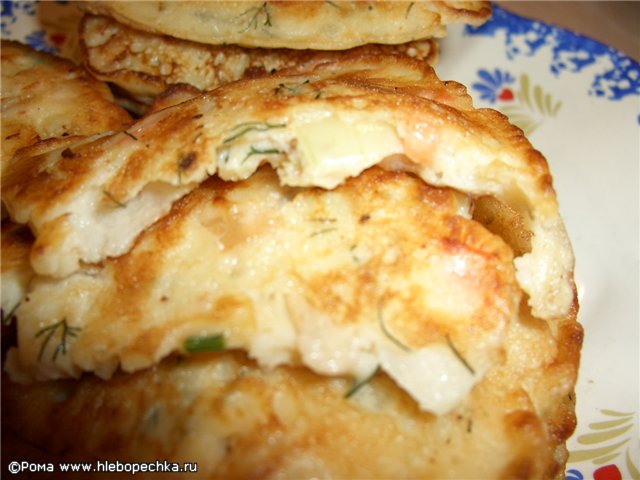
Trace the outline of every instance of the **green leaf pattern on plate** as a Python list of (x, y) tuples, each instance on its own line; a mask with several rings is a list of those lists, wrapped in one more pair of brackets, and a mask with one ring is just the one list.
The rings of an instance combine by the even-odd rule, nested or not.
[(630, 479), (640, 480), (640, 472), (634, 462), (630, 445), (634, 426), (636, 422), (636, 412), (622, 412), (606, 409), (600, 409), (601, 414), (605, 417), (602, 421), (594, 422), (588, 425), (589, 433), (585, 433), (577, 437), (577, 443), (585, 447), (570, 452), (568, 463), (590, 461), (595, 465), (603, 465), (623, 456)]
[(503, 113), (509, 117), (510, 121), (522, 129), (524, 133), (528, 136), (536, 130), (543, 122), (547, 118), (551, 118), (556, 117), (562, 106), (562, 102), (554, 100), (551, 94), (545, 92), (540, 85), (536, 85), (532, 86), (528, 75), (524, 73), (520, 76), (519, 89), (516, 95), (518, 103), (507, 105), (500, 105), (499, 108)]

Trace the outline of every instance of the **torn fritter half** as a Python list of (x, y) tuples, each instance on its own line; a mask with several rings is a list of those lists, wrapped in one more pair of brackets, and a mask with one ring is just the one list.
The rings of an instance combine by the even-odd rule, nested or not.
[[(138, 233), (168, 212), (172, 203), (215, 173), (225, 180), (246, 180), (262, 163), (273, 165), (284, 185), (332, 187), (378, 163), (389, 169), (413, 172), (430, 185), (454, 188), (472, 197), (493, 196), (516, 212), (531, 237), (531, 250), (514, 259), (519, 284), (527, 294), (535, 315), (546, 319), (567, 313), (573, 298), (572, 278), (573, 254), (559, 210), (546, 160), (504, 116), (491, 109), (475, 109), (463, 86), (452, 82), (441, 82), (430, 67), (402, 56), (374, 56), (322, 64), (308, 73), (281, 74), (228, 84), (187, 102), (146, 116), (123, 132), (82, 142), (46, 155), (35, 156), (7, 171), (2, 180), (2, 197), (15, 221), (30, 224), (37, 239), (31, 252), (32, 265), (39, 274), (63, 277), (79, 269), (82, 263), (94, 263), (129, 251)], [(58, 194), (52, 202), (51, 192)]]

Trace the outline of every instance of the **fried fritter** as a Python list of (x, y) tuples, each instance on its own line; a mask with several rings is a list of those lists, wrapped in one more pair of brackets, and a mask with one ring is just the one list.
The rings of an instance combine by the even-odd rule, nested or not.
[(95, 79), (84, 70), (65, 60), (43, 52), (37, 52), (26, 46), (14, 41), (2, 40), (1, 51), (2, 93), (1, 97), (2, 111), (2, 171), (4, 172), (16, 152), (41, 140), (77, 135), (84, 136), (102, 132), (125, 129), (131, 122), (131, 118), (127, 112), (115, 104), (113, 96), (107, 85)]
[(526, 479), (562, 479), (567, 453), (564, 443), (575, 428), (573, 386), (575, 382), (582, 334), (573, 310), (566, 318), (549, 324), (530, 317), (524, 304), (518, 319), (509, 325), (502, 364), (494, 367), (458, 406), (447, 415), (437, 416), (419, 410), (415, 402), (384, 374), (380, 372), (354, 392), (350, 378), (320, 376), (306, 369), (281, 366), (273, 369), (259, 367), (240, 352), (205, 353), (169, 358), (153, 368), (133, 374), (119, 374), (107, 382), (87, 375), (79, 380), (52, 381), (26, 386), (12, 384), (3, 377), (2, 414), (4, 458), (26, 458), (12, 453), (9, 431), (43, 450), (33, 460), (50, 461), (61, 459), (144, 461), (198, 462), (198, 472), (187, 476), (202, 479), (255, 478), (386, 478), (458, 479), (463, 478)]
[(33, 243), (33, 237), (28, 227), (24, 225), (14, 224), (9, 219), (2, 221), (1, 236), (1, 245), (2, 251), (1, 260), (1, 298), (2, 318), (4, 325), (11, 322), (17, 308), (25, 296), (30, 281), (35, 274), (29, 262), (29, 253)]
[(203, 91), (210, 90), (230, 81), (258, 76), (289, 68), (308, 69), (312, 64), (332, 61), (349, 56), (367, 54), (387, 54), (406, 55), (433, 64), (437, 57), (437, 44), (431, 39), (410, 42), (399, 45), (370, 44), (341, 51), (246, 48), (235, 45), (208, 45), (140, 31), (121, 24), (110, 18), (103, 16), (86, 15), (81, 23), (80, 37), (85, 66), (96, 78), (116, 84), (136, 100), (148, 105), (158, 95), (173, 85), (189, 84)]
[(85, 369), (108, 379), (118, 367), (130, 372), (151, 366), (172, 352), (187, 351), (216, 337), (228, 347), (244, 349), (264, 367), (300, 363), (324, 375), (348, 375), (361, 380), (379, 368), (387, 372), (427, 410), (442, 413), (454, 407), (500, 358), (506, 325), (516, 316), (522, 294), (515, 278), (510, 247), (470, 218), (468, 198), (452, 190), (431, 188), (411, 174), (370, 169), (333, 190), (280, 187), (276, 174), (267, 166), (243, 182), (208, 181), (177, 204), (170, 214), (141, 234), (131, 252), (60, 280), (35, 278), (25, 300), (18, 309), (18, 349), (9, 353), (8, 370), (16, 380), (25, 376), (38, 379), (78, 376)]
[(485, 1), (471, 2), (422, 1), (414, 2), (375, 1), (371, 2), (351, 1), (252, 1), (230, 2), (169, 2), (147, 1), (128, 2), (94, 1), (80, 3), (81, 8), (92, 13), (111, 17), (124, 24), (143, 31), (168, 35), (178, 38), (212, 45), (231, 44), (249, 47), (330, 50), (343, 50), (370, 43), (401, 44), (416, 40), (444, 36), (447, 24), (464, 23), (476, 25), (484, 23), (491, 16), (491, 4)]
[(332, 188), (376, 163), (390, 169), (412, 171), (430, 185), (452, 187), (473, 196), (491, 195), (516, 211), (531, 234), (531, 251), (515, 259), (518, 281), (528, 296), (535, 315), (546, 319), (565, 314), (571, 305), (573, 256), (545, 159), (503, 115), (491, 109), (475, 109), (464, 87), (454, 82), (440, 82), (429, 65), (401, 56), (366, 56), (319, 65), (309, 71), (234, 82), (178, 105), (150, 114), (124, 132), (36, 157), (10, 170), (3, 178), (3, 199), (15, 221), (31, 225), (37, 240), (30, 255), (34, 269), (43, 275), (64, 276), (78, 270), (81, 262), (93, 263), (128, 252), (137, 234), (170, 210), (171, 204), (214, 173), (226, 180), (240, 181), (249, 177), (264, 162), (273, 165), (285, 185)]
[[(68, 61), (43, 52), (38, 52), (18, 42), (1, 40), (2, 106), (1, 126), (2, 134), (2, 168), (3, 174), (10, 163), (20, 164), (33, 156), (60, 149), (88, 135), (125, 128), (133, 121), (128, 113), (114, 103), (114, 98), (106, 84), (94, 79), (83, 70)], [(25, 254), (32, 246), (33, 238), (27, 226), (13, 224), (7, 219), (2, 222), (2, 310), (5, 317), (10, 316), (21, 300), (34, 272)]]

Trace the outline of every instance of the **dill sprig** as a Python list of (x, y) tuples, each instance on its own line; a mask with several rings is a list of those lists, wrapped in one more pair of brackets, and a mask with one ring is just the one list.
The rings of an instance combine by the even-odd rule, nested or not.
[(378, 322), (383, 333), (396, 345), (403, 350), (407, 352), (411, 351), (411, 348), (402, 342), (393, 335), (387, 328), (384, 321), (382, 313), (382, 302), (380, 302), (377, 310)]
[(237, 18), (249, 16), (249, 20), (247, 26), (239, 32), (244, 33), (253, 27), (254, 30), (258, 28), (259, 19), (260, 15), (264, 15), (264, 22), (261, 24), (264, 26), (272, 26), (270, 13), (269, 11), (267, 2), (263, 2), (262, 5), (250, 8), (240, 14)]
[(276, 95), (282, 91), (289, 93), (293, 95), (297, 95), (301, 93), (305, 86), (309, 84), (311, 80), (307, 79), (303, 81), (298, 83), (285, 84), (287, 83), (281, 83), (275, 88)]
[(373, 377), (379, 372), (381, 368), (379, 364), (370, 374), (365, 377), (361, 379), (355, 379), (352, 385), (349, 390), (345, 394), (345, 398), (349, 398), (355, 394), (358, 391), (365, 385), (370, 382)]
[(126, 130), (124, 130), (123, 133), (131, 138), (136, 141), (138, 141), (138, 138), (134, 135), (128, 131)]
[(6, 326), (10, 325), (15, 316), (15, 313), (19, 306), (20, 306), (21, 302), (17, 302), (5, 316), (4, 309), (0, 309), (1, 324)]
[(266, 131), (271, 129), (282, 128), (286, 127), (286, 123), (281, 123), (273, 124), (266, 122), (260, 122), (257, 121), (253, 122), (249, 122), (241, 123), (232, 128), (230, 132), (231, 135), (223, 140), (223, 144), (229, 143), (251, 131)]
[(259, 154), (279, 154), (284, 153), (278, 149), (274, 148), (257, 148), (253, 146), (251, 146), (249, 151), (243, 159), (241, 163), (243, 163), (249, 158), (254, 155)]
[(120, 201), (114, 197), (111, 193), (106, 190), (103, 189), (103, 194), (118, 207), (122, 208), (126, 208), (126, 204)]
[(57, 332), (60, 331), (60, 340), (53, 352), (52, 361), (56, 361), (58, 354), (67, 354), (68, 344), (68, 339), (71, 337), (77, 337), (78, 332), (81, 331), (81, 327), (75, 327), (67, 325), (67, 319), (63, 317), (63, 319), (38, 331), (35, 336), (37, 338), (44, 337), (38, 356), (38, 361), (41, 361), (48, 344)]
[(473, 375), (475, 375), (475, 371), (465, 358), (462, 355), (455, 346), (450, 338), (448, 334), (445, 337), (448, 345), (452, 351), (459, 360), (469, 372)]
[(410, 2), (405, 13), (405, 19), (409, 17), (410, 12), (413, 7), (415, 3), (416, 2)]

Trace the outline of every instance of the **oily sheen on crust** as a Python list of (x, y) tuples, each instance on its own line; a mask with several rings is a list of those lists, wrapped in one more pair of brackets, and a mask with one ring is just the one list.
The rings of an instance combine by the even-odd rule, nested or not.
[(426, 410), (443, 413), (453, 408), (500, 358), (505, 329), (516, 316), (522, 294), (515, 278), (510, 247), (470, 218), (468, 198), (452, 190), (429, 187), (413, 175), (372, 168), (333, 190), (281, 187), (271, 167), (264, 167), (242, 183), (209, 180), (176, 204), (169, 214), (140, 235), (130, 252), (96, 266), (89, 266), (65, 278), (35, 277), (24, 301), (18, 308), (18, 347), (9, 352), (7, 369), (17, 382), (74, 376), (90, 370), (107, 379), (118, 369), (133, 371), (150, 367), (171, 353), (187, 351), (204, 342), (217, 341), (227, 348), (244, 349), (264, 367), (299, 363), (323, 375), (348, 375), (360, 381), (378, 369), (386, 372)]
[(517, 277), (536, 316), (547, 318), (565, 314), (571, 305), (573, 256), (545, 159), (503, 115), (490, 109), (475, 109), (464, 88), (455, 82), (441, 82), (430, 67), (407, 58), (388, 56), (370, 56), (320, 65), (307, 73), (282, 74), (228, 84), (182, 104), (146, 116), (124, 132), (95, 139), (20, 163), (3, 178), (3, 199), (15, 221), (30, 224), (37, 239), (30, 256), (34, 269), (42, 275), (65, 276), (77, 270), (82, 262), (94, 263), (127, 252), (138, 233), (166, 213), (172, 204), (211, 175), (234, 181), (246, 179), (264, 162), (273, 165), (284, 185), (333, 187), (373, 165), (413, 172), (430, 185), (455, 188), (471, 196), (492, 195), (519, 213), (531, 235), (531, 251), (515, 259)]
[[(582, 331), (575, 319), (575, 307), (568, 316), (549, 324), (530, 318), (525, 305), (518, 319), (510, 324), (503, 362), (491, 371), (452, 412), (439, 417), (419, 410), (414, 401), (383, 373), (379, 373), (352, 395), (351, 379), (318, 375), (302, 367), (261, 368), (242, 353), (231, 351), (169, 358), (153, 368), (131, 374), (119, 374), (107, 382), (87, 375), (79, 380), (50, 381), (29, 385), (9, 384), (3, 375), (3, 435), (10, 440), (12, 435), (38, 448), (33, 461), (108, 459), (139, 462), (167, 458), (177, 462), (198, 462), (198, 472), (193, 478), (212, 479), (241, 478), (296, 478), (323, 475), (334, 478), (436, 478), (562, 479), (568, 454), (564, 444), (575, 428), (573, 386), (576, 379)], [(14, 440), (2, 443), (10, 451), (16, 448)], [(16, 456), (3, 451), (5, 459)]]

